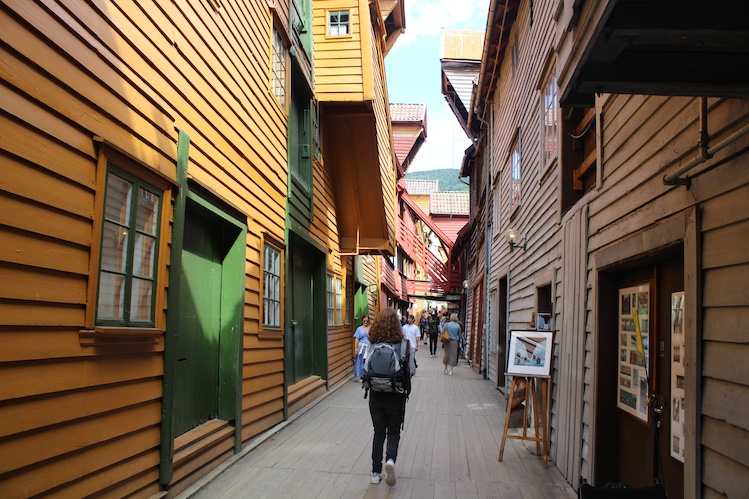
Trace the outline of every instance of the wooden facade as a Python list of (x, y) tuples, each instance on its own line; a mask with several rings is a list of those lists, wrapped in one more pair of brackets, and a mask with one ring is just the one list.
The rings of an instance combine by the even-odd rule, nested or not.
[[(0, 487), (3, 497), (58, 496), (148, 497), (173, 496), (335, 384), (345, 381), (351, 373), (351, 334), (360, 314), (376, 311), (378, 297), (364, 285), (377, 282), (378, 269), (343, 251), (341, 226), (350, 227), (340, 213), (347, 202), (336, 189), (336, 151), (326, 153), (319, 137), (298, 134), (318, 125), (323, 136), (336, 136), (340, 122), (317, 120), (316, 103), (337, 101), (340, 90), (326, 85), (325, 58), (312, 50), (313, 32), (325, 27), (324, 1), (295, 1), (275, 5), (253, 0), (241, 4), (198, 0), (187, 2), (120, 0), (90, 3), (58, 0), (50, 2), (1, 1), (0, 117), (0, 325)], [(374, 138), (361, 170), (381, 188), (381, 208), (369, 221), (381, 229), (369, 239), (378, 252), (393, 253), (395, 236), (395, 179), (382, 58), (404, 24), (402, 2), (387, 2), (386, 18), (377, 15), (377, 1), (352, 5), (361, 12), (354, 26), (362, 49), (357, 60), (363, 89), (355, 106), (368, 109), (370, 129), (358, 129), (356, 141)], [(295, 257), (305, 250), (316, 263), (317, 292), (303, 306), (315, 310), (313, 370), (303, 376), (290, 365), (292, 305), (303, 308), (299, 296), (292, 295)], [(344, 309), (329, 327), (325, 295), (328, 276), (341, 279)], [(309, 184), (304, 186), (300, 168), (308, 168)], [(269, 303), (276, 303), (275, 314), (267, 315)]]
[[(726, 57), (731, 65), (746, 65), (745, 27), (686, 10), (674, 11), (668, 2), (558, 2), (491, 2), (479, 85), (473, 95), (467, 127), (476, 136), (476, 152), (464, 161), (464, 173), (471, 174), (471, 241), (465, 246), (471, 284), (468, 321), (474, 365), (488, 362), (486, 374), (502, 388), (503, 350), (512, 329), (537, 329), (539, 315), (555, 334), (550, 401), (550, 458), (575, 488), (581, 477), (593, 483), (624, 482), (644, 487), (657, 478), (674, 497), (743, 497), (749, 493), (749, 458), (735, 443), (747, 439), (749, 425), (740, 408), (749, 379), (744, 373), (746, 293), (738, 283), (747, 278), (745, 201), (749, 187), (744, 170), (749, 136), (745, 86), (719, 68)], [(618, 291), (642, 282), (647, 285), (649, 354), (640, 381), (643, 421), (616, 406), (632, 374), (618, 371), (621, 329)], [(684, 293), (684, 340), (680, 352), (669, 302), (680, 292)], [(512, 252), (503, 234), (511, 227), (521, 236)], [(683, 73), (685, 57), (695, 53), (689, 74)], [(487, 321), (489, 338), (481, 338), (481, 317)], [(679, 355), (684, 355), (684, 374), (676, 372)], [(489, 299), (482, 303), (480, 291), (485, 282)], [(489, 346), (488, 357), (476, 358), (481, 348)], [(551, 137), (544, 134), (552, 121), (556, 126)], [(557, 101), (556, 116), (548, 110), (551, 101)], [(742, 13), (746, 6), (734, 3), (731, 7)], [(511, 169), (519, 158), (519, 176)]]

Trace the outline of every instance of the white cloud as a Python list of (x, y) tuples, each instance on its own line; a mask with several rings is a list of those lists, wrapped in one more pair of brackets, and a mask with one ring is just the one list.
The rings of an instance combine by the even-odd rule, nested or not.
[(453, 115), (446, 103), (437, 109), (427, 107), (427, 138), (409, 167), (408, 172), (450, 168), (460, 168), (465, 149), (469, 147), (471, 143)]
[(406, 2), (406, 31), (398, 40), (398, 45), (408, 45), (415, 42), (422, 36), (431, 36), (439, 34), (442, 28), (454, 29), (485, 30), (489, 0), (413, 0)]

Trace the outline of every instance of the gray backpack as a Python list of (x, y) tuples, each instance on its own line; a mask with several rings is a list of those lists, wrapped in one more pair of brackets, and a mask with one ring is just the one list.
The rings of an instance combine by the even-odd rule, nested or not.
[(381, 392), (402, 393), (409, 394), (410, 388), (409, 349), (408, 340), (402, 340), (400, 344), (378, 343), (370, 345), (364, 361), (363, 387), (365, 391), (365, 399), (369, 390)]

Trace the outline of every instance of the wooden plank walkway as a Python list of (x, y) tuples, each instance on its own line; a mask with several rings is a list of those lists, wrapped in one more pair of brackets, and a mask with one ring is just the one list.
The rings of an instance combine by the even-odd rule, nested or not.
[(383, 483), (370, 484), (372, 429), (368, 408), (359, 380), (353, 379), (338, 388), (274, 433), (265, 436), (243, 452), (180, 494), (178, 499), (291, 498), (426, 498), (573, 499), (578, 496), (552, 463), (544, 470), (542, 457), (535, 455), (535, 443), (507, 439), (502, 463), (497, 461), (505, 415), (505, 398), (491, 383), (472, 371), (464, 359), (455, 367), (453, 376), (443, 375), (440, 355), (431, 359), (426, 348), (422, 344), (417, 357), (420, 366), (413, 380), (413, 390), (406, 408), (406, 418), (396, 465), (397, 484), (392, 488)]

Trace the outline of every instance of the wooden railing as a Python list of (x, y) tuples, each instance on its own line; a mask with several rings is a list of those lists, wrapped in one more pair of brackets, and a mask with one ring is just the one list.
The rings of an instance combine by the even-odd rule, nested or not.
[(413, 231), (408, 229), (403, 220), (399, 218), (399, 223), (397, 235), (397, 242), (401, 247), (417, 264), (421, 266), (440, 288), (444, 290), (448, 288), (448, 272), (447, 265), (440, 260), (428, 247), (423, 241), (419, 239)]

